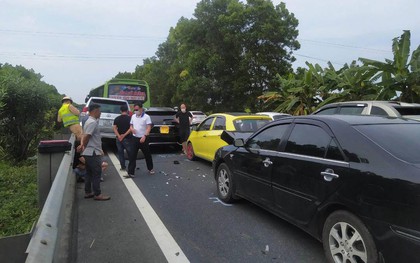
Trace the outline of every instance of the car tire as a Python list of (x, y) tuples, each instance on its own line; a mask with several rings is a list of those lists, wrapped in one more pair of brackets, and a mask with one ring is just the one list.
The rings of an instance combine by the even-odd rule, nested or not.
[(217, 170), (216, 179), (217, 189), (217, 193), (220, 200), (226, 203), (233, 203), (236, 199), (234, 192), (235, 194), (235, 187), (232, 174), (229, 168), (225, 163), (221, 163), (218, 167)]
[(379, 256), (372, 236), (363, 222), (357, 217), (351, 213), (343, 210), (339, 210), (331, 214), (325, 221), (322, 234), (322, 238), (324, 250), (328, 263), (349, 262), (354, 262), (375, 263), (379, 262)]
[(187, 147), (187, 158), (192, 161), (196, 160), (196, 156), (195, 155), (193, 146), (191, 142), (188, 142)]

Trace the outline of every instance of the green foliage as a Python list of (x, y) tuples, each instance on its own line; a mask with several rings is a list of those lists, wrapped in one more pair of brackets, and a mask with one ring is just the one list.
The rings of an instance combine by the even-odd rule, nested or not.
[(409, 61), (410, 32), (405, 30), (402, 36), (394, 39), (392, 47), (394, 55), (394, 61), (388, 60), (382, 62), (361, 58), (363, 65), (359, 66), (355, 61), (337, 70), (329, 62), (327, 68), (322, 68), (317, 64), (306, 63), (308, 68), (298, 68), (296, 73), (285, 76), (277, 75), (277, 88), (258, 97), (263, 103), (262, 108), (266, 111), (278, 111), (297, 115), (308, 114), (328, 103), (339, 101), (374, 100), (385, 100), (398, 99), (408, 102), (419, 102), (420, 98), (420, 46), (413, 52)]
[(420, 46), (412, 53), (410, 61), (410, 31), (405, 30), (401, 36), (393, 39), (392, 49), (394, 57), (392, 61), (388, 59), (384, 62), (377, 61), (364, 58), (359, 59), (369, 70), (372, 74), (376, 74), (376, 77), (381, 80), (377, 85), (379, 87), (376, 98), (382, 100), (398, 99), (407, 102), (420, 102), (420, 72), (419, 68), (420, 62)]
[(2, 161), (0, 163), (0, 237), (8, 236), (25, 233), (28, 233), (39, 215), (37, 196), (37, 184), (36, 169), (35, 165), (17, 166), (13, 166)]
[(246, 2), (235, 0), (203, 0), (197, 4), (193, 19), (180, 18), (175, 28), (171, 28), (169, 35), (166, 41), (159, 46), (156, 57), (145, 60), (143, 66), (139, 66), (133, 74), (140, 79), (144, 79), (150, 84), (152, 92), (152, 101), (156, 104), (162, 106), (169, 106), (178, 105), (182, 102), (188, 103), (190, 109), (200, 109), (207, 112), (218, 111), (241, 111), (247, 108), (255, 109), (255, 98), (265, 92), (275, 89), (276, 74), (284, 75), (292, 72), (291, 64), (295, 59), (291, 53), (301, 47), (296, 39), (298, 34), (297, 28), (298, 20), (286, 8), (284, 3), (274, 6), (270, 0), (250, 0)]
[(4, 158), (18, 162), (25, 160), (29, 156), (35, 154), (37, 142), (41, 139), (51, 138), (58, 108), (59, 109), (61, 96), (54, 87), (41, 81), (42, 76), (36, 73), (32, 70), (28, 70), (21, 66), (14, 67), (7, 64), (0, 67), (0, 90), (6, 91), (0, 98), (0, 104), (3, 105), (0, 112), (0, 147), (5, 154)]

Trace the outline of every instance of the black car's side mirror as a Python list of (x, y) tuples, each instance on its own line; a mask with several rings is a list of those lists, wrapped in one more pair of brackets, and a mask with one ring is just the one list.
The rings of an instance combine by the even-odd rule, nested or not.
[(233, 145), (236, 147), (242, 147), (246, 144), (244, 144), (244, 140), (241, 138), (237, 138), (239, 139), (235, 139)]

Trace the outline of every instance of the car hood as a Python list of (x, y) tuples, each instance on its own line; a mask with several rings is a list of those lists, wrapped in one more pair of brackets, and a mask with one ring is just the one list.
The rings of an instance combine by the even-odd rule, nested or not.
[(227, 143), (232, 145), (235, 140), (236, 139), (243, 139), (245, 140), (250, 137), (253, 133), (254, 132), (247, 132), (229, 131), (223, 131), (221, 135), (221, 139), (225, 141)]

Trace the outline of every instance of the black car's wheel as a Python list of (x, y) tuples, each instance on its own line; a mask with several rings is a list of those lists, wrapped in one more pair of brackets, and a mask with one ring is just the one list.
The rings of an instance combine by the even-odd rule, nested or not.
[(333, 213), (328, 217), (324, 225), (322, 236), (323, 245), (326, 256), (329, 263), (378, 263), (378, 253), (372, 236), (362, 221), (354, 215), (346, 211), (341, 210)]
[(218, 166), (216, 179), (217, 181), (217, 190), (219, 199), (226, 203), (231, 203), (235, 201), (234, 188), (234, 184), (232, 175), (229, 168), (228, 167), (225, 163), (223, 163)]
[(190, 142), (188, 142), (187, 147), (187, 158), (192, 161), (197, 159), (196, 158), (196, 157), (194, 153), (194, 149), (192, 143)]

